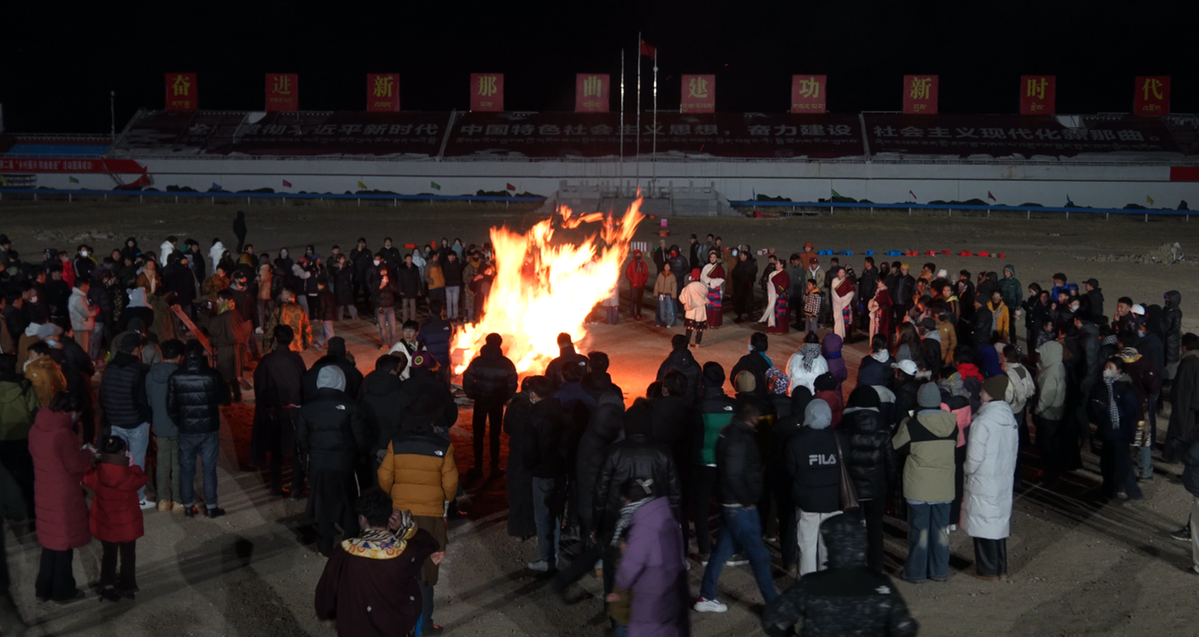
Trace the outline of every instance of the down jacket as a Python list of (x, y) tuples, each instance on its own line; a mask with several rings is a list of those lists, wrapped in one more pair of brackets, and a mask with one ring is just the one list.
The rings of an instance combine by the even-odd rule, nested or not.
[[(856, 390), (850, 396), (851, 407), (845, 410), (841, 424), (847, 443), (844, 453), (847, 469), (857, 489), (859, 499), (866, 500), (879, 499), (886, 496), (888, 483), (896, 469), (896, 458), (891, 445), (891, 429), (878, 407), (879, 402), (878, 395), (872, 388), (864, 387), (867, 391), (861, 394)], [(858, 402), (865, 406), (852, 406)]]
[(40, 409), (29, 433), (29, 450), (33, 461), (37, 540), (44, 548), (60, 551), (82, 547), (90, 542), (91, 536), (88, 530), (88, 511), (81, 483), (91, 464), (92, 454), (88, 449), (80, 449), (78, 436), (71, 429), (72, 422), (69, 413)]
[(356, 456), (369, 452), (375, 441), (371, 439), (369, 426), (354, 401), (348, 399), (343, 391), (332, 388), (320, 388), (315, 397), (300, 409), (296, 432), (299, 449), (310, 456), (310, 469), (315, 470), (340, 471), (347, 472), (353, 470)]
[(123, 352), (115, 355), (103, 374), (99, 391), (99, 397), (104, 416), (110, 426), (132, 428), (151, 421), (152, 417), (145, 386), (146, 368), (136, 356)]
[(763, 468), (754, 428), (735, 419), (722, 430), (716, 443), (715, 454), (718, 471), (721, 504), (748, 506), (755, 505), (760, 500), (763, 486)]
[(125, 455), (102, 454), (99, 462), (85, 477), (83, 482), (95, 492), (90, 511), (90, 531), (93, 536), (102, 541), (118, 543), (135, 541), (144, 535), (143, 515), (139, 506), (138, 490), (147, 483), (147, 476), (138, 465), (131, 465)]
[(217, 371), (209, 367), (206, 359), (199, 355), (194, 354), (186, 356), (180, 368), (173, 373), (167, 382), (167, 410), (181, 435), (210, 433), (220, 431), (220, 417), (219, 406), (226, 402), (229, 389)]
[(1010, 521), (1013, 498), (1013, 484), (1018, 448), (1018, 433), (1017, 424), (1009, 406), (1003, 401), (993, 400), (984, 404), (976, 414), (971, 425), (964, 471), (965, 478), (961, 520), (963, 530), (973, 538), (1004, 539), (1010, 535)]
[(681, 492), (678, 472), (669, 448), (638, 432), (609, 447), (594, 487), (594, 522), (598, 537), (606, 537), (614, 530), (623, 502), (620, 491), (628, 480), (635, 478), (652, 478), (653, 497), (667, 497), (676, 520), (681, 520)]
[(903, 496), (910, 500), (929, 503), (944, 503), (953, 501), (955, 497), (955, 452), (959, 435), (956, 417), (953, 413), (939, 410), (923, 410), (902, 422), (892, 442), (894, 448), (902, 455), (906, 455), (903, 473)]
[(485, 345), (481, 348), (479, 356), (472, 360), (463, 376), (463, 390), (469, 398), (476, 401), (481, 399), (506, 401), (516, 394), (518, 383), (518, 377), (516, 369), (512, 361), (504, 356), (499, 346)]
[(1038, 390), (1034, 410), (1034, 414), (1052, 421), (1062, 420), (1065, 414), (1066, 386), (1066, 370), (1063, 362), (1063, 349), (1061, 344), (1055, 341), (1048, 341), (1037, 348), (1039, 356), (1037, 384)]
[(387, 453), (377, 472), (380, 487), (391, 495), (394, 509), (410, 510), (414, 516), (442, 517), (445, 511), (444, 502), (453, 500), (456, 494), (459, 478), (454, 455), (454, 448), (450, 441), (430, 430), (426, 432), (401, 432), (388, 446)]
[[(585, 532), (590, 532), (596, 516), (595, 509), (602, 508), (604, 503), (595, 499), (595, 488), (600, 471), (605, 463), (605, 449), (620, 437), (623, 423), (624, 405), (620, 397), (612, 394), (603, 394), (598, 398), (595, 410), (586, 429), (581, 436), (577, 452), (578, 508), (581, 523)], [(598, 501), (602, 507), (594, 506)]]

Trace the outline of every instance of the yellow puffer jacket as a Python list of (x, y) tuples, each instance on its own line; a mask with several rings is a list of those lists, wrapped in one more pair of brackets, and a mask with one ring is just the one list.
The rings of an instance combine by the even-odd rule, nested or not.
[[(444, 513), (444, 503), (454, 499), (458, 486), (459, 478), (454, 456), (454, 447), (445, 439), (431, 433), (424, 435), (407, 435), (389, 443), (386, 454), (377, 472), (380, 487), (391, 495), (394, 509), (408, 510), (415, 516), (442, 517)], [(400, 454), (394, 451), (397, 441), (400, 445)]]

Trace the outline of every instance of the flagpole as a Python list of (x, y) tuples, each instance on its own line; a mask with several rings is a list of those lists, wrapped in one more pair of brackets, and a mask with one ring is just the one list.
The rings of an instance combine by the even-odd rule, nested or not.
[(641, 129), (640, 125), (641, 109), (641, 52), (642, 48), (641, 31), (638, 35), (637, 61), (638, 71), (637, 76), (636, 125), (635, 148), (635, 170), (637, 186), (637, 191), (636, 195), (640, 195), (640, 139)]
[(653, 61), (653, 106), (652, 125), (653, 129), (652, 134), (652, 154), (651, 167), (652, 171), (651, 184), (652, 182), (651, 191), (656, 185), (656, 137), (657, 87), (658, 69), (656, 48), (655, 46)]
[(625, 55), (622, 47), (621, 52), (621, 66), (620, 93), (620, 112), (619, 123), (620, 131), (619, 135), (620, 155), (618, 170), (618, 196), (623, 197), (623, 163), (624, 159), (623, 148), (624, 122), (625, 73)]

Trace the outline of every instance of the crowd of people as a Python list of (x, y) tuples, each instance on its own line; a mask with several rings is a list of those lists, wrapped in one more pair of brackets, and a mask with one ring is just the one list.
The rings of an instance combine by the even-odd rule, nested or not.
[[(616, 635), (687, 634), (690, 611), (725, 612), (717, 587), (725, 565), (750, 565), (766, 607), (761, 620), (769, 634), (784, 634), (801, 624), (804, 634), (915, 634), (917, 627), (886, 573), (884, 517), (906, 520), (909, 546), (900, 575), (912, 583), (949, 578), (949, 534), (960, 530), (974, 539), (973, 575), (985, 580), (1005, 579), (1013, 493), (1026, 478), (1052, 489), (1063, 474), (1080, 469), (1084, 452), (1098, 454), (1103, 481), (1096, 497), (1139, 499), (1141, 483), (1153, 479), (1153, 449), (1186, 465), (1183, 478), (1199, 514), (1198, 335), (1181, 333), (1180, 293), (1166, 291), (1161, 304), (1120, 297), (1110, 317), (1097, 280), (1021, 286), (1013, 268), (952, 277), (929, 262), (914, 276), (907, 264), (863, 261), (861, 275), (835, 257), (823, 262), (810, 242), (786, 260), (692, 235), (687, 253), (664, 242), (653, 252), (655, 322), (672, 328), (680, 314), (684, 324), (649, 388), (627, 391), (613, 383), (606, 352), (578, 350), (568, 334), (558, 335), (559, 355), (538, 375), (520, 378), (499, 334), (490, 334), (461, 377), (462, 392), (473, 402), (473, 467), (460, 478), (448, 430), (459, 420), (450, 382), (450, 346), (457, 323), (479, 319), (496, 269), (491, 248), (446, 241), (401, 253), (388, 238), (374, 254), (362, 238), (347, 255), (334, 245), (327, 260), (310, 245), (294, 263), (285, 248), (274, 261), (245, 242), (246, 220), (238, 214), (236, 250), (168, 237), (154, 254), (132, 239), (102, 258), (84, 244), (71, 256), (50, 248), (41, 262), (26, 263), (0, 234), (0, 463), (7, 518), (34, 522), (42, 551), (36, 598), (66, 604), (84, 597), (72, 574), (73, 551), (99, 538), (103, 551), (99, 597), (116, 602), (136, 597), (136, 551), (144, 509), (212, 519), (221, 516), (216, 468), (222, 407), (253, 387), (255, 401), (250, 460), (273, 495), (304, 501), (327, 565), (316, 592), (317, 613), (345, 634), (437, 634), (432, 592), (448, 547), (447, 518), (459, 512), (465, 487), (489, 475), (507, 477), (508, 535), (537, 542), (533, 573), (553, 573), (559, 591), (598, 567)], [(699, 361), (693, 352), (727, 315), (760, 323), (738, 361)], [(359, 317), (359, 306), (373, 310), (382, 353), (364, 377), (334, 324)], [(623, 272), (630, 293), (629, 318), (639, 320), (651, 272), (642, 253), (634, 252)], [(869, 343), (851, 390), (842, 348), (857, 337)], [(795, 328), (805, 335), (797, 351), (770, 354), (772, 337)], [(1199, 574), (1199, 515), (1173, 537), (1192, 542)], [(0, 602), (0, 627), (21, 625), (6, 594)], [(799, 581), (780, 595), (771, 569), (779, 565)], [(1172, 412), (1164, 440), (1158, 440), (1156, 420), (1168, 397)], [(698, 595), (687, 584), (692, 562), (704, 568)], [(299, 354), (310, 348), (324, 351), (311, 366)], [(501, 461), (501, 434), (509, 436), (507, 464)], [(197, 458), (203, 489), (196, 494)]]

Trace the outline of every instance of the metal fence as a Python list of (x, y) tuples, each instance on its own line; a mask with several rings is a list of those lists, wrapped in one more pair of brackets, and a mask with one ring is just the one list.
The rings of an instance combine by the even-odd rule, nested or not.
[(1191, 210), (1186, 210), (1061, 207), (1029, 206), (946, 204), (892, 203), (844, 202), (802, 202), (780, 201), (731, 200), (729, 204), (735, 208), (787, 208), (786, 212), (821, 212), (827, 209), (831, 215), (839, 209), (897, 210), (907, 210), (910, 216), (914, 210), (946, 211), (950, 217), (954, 211), (965, 212), (969, 211), (984, 212), (989, 216), (991, 212), (1026, 213), (1026, 218), (1030, 218), (1033, 212), (1065, 213), (1067, 220), (1071, 213), (1096, 214), (1104, 214), (1105, 218), (1111, 215), (1143, 216), (1146, 223), (1151, 216), (1162, 217), (1183, 217), (1188, 223)]
[(7, 195), (31, 195), (36, 202), (39, 196), (66, 197), (68, 201), (73, 201), (74, 197), (102, 197), (104, 201), (110, 197), (127, 199), (137, 197), (141, 202), (146, 198), (161, 200), (173, 198), (177, 204), (180, 199), (200, 199), (209, 198), (213, 204), (217, 199), (228, 200), (245, 199), (248, 205), (252, 200), (265, 199), (285, 200), (289, 199), (308, 200), (357, 200), (360, 205), (362, 200), (373, 201), (391, 201), (396, 205), (401, 201), (501, 202), (508, 203), (545, 203), (546, 197), (490, 196), (461, 196), (425, 194), (409, 195), (382, 193), (341, 194), (303, 193), (258, 193), (130, 190), (71, 190), (15, 188), (0, 188), (0, 201)]

